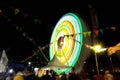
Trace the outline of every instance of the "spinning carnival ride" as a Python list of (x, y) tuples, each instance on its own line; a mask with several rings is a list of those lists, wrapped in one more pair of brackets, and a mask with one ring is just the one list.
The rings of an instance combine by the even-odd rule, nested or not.
[[(83, 32), (85, 32), (89, 30), (87, 25), (81, 17), (74, 13), (68, 13), (64, 15), (63, 15), (56, 25), (53, 31), (51, 38), (50, 43), (52, 43), (52, 45), (50, 45), (49, 50), (50, 61), (52, 61), (55, 56), (62, 64), (63, 64), (67, 66), (71, 66), (77, 68), (75, 69), (79, 69), (76, 71), (81, 71), (83, 67), (84, 63), (84, 62), (86, 59), (90, 54), (90, 50), (88, 49), (84, 46), (83, 45), (84, 43), (89, 44), (91, 44), (91, 38), (89, 37), (85, 37), (83, 36)], [(68, 72), (73, 68), (67, 68), (65, 69), (55, 69), (55, 72), (59, 73), (64, 72)]]

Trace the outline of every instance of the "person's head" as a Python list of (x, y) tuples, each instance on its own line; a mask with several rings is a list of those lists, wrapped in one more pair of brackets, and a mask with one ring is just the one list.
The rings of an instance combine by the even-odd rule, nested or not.
[(54, 70), (51, 69), (50, 72), (52, 74), (56, 73), (54, 71)]
[(107, 70), (106, 69), (105, 74), (109, 74), (110, 72), (111, 71)]
[(46, 74), (49, 74), (49, 70), (46, 70)]

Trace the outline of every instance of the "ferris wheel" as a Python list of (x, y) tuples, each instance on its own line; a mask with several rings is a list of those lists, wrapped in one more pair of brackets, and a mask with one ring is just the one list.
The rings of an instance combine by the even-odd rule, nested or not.
[[(78, 68), (79, 66), (79, 69), (82, 68), (83, 64), (84, 64), (84, 60), (88, 57), (89, 53), (88, 54), (89, 50), (85, 50), (85, 46), (84, 48), (83, 43), (90, 43), (91, 39), (90, 38), (86, 38), (83, 36), (83, 32), (89, 30), (88, 27), (88, 26), (80, 16), (74, 13), (65, 13), (67, 14), (63, 15), (57, 23), (53, 31), (50, 42), (51, 43), (53, 44), (49, 47), (49, 53), (50, 59), (51, 61), (54, 57), (54, 56), (63, 64), (69, 66), (76, 67)], [(66, 73), (70, 71), (72, 69), (70, 68), (67, 68), (65, 69), (60, 70), (58, 69), (54, 70), (58, 73), (61, 72), (66, 72)]]

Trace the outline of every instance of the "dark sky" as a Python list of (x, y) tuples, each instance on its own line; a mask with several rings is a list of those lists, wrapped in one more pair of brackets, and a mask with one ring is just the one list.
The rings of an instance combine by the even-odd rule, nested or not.
[[(95, 9), (95, 11), (97, 15), (99, 24), (99, 28), (104, 29), (107, 27), (115, 26), (116, 27), (116, 31), (110, 30), (105, 30), (105, 31), (100, 37), (101, 40), (104, 41), (105, 45), (110, 46), (112, 46), (118, 43), (120, 40), (119, 36), (120, 32), (120, 18), (119, 13), (120, 15), (119, 9), (120, 5), (117, 4), (117, 2), (104, 2), (100, 0), (63, 0), (57, 1), (59, 0), (54, 1), (42, 0), (44, 1), (36, 0), (8, 0), (10, 1), (1, 0), (0, 3), (0, 11), (1, 9), (3, 13), (0, 17), (0, 46), (1, 52), (3, 49), (7, 50), (7, 54), (9, 58), (18, 61), (20, 61), (32, 55), (34, 51), (37, 51), (38, 47), (36, 46), (44, 46), (48, 44), (49, 44), (53, 29), (59, 19), (66, 13), (70, 12), (74, 12), (78, 14), (84, 18), (90, 27), (90, 29), (92, 24), (91, 21), (90, 10), (88, 6), (90, 3)], [(14, 11), (17, 7), (20, 11), (16, 16), (14, 13)], [(46, 53), (46, 56), (48, 56), (48, 49), (46, 49), (42, 52)], [(26, 18), (22, 17), (26, 14), (29, 16)], [(34, 22), (35, 19), (39, 20), (41, 22)], [(31, 43), (30, 40), (27, 38), (32, 38), (33, 40)], [(28, 34), (25, 36), (21, 35), (24, 33)], [(18, 30), (15, 28), (19, 28)]]

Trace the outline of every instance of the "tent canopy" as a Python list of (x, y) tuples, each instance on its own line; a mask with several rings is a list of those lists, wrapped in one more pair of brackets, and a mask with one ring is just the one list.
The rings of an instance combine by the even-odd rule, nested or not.
[(8, 60), (5, 50), (4, 51), (3, 49), (2, 54), (0, 54), (0, 73), (3, 72), (5, 72), (8, 64)]
[(56, 69), (60, 70), (61, 69), (72, 68), (72, 67), (61, 63), (57, 58), (55, 55), (52, 60), (52, 61), (49, 62), (48, 65), (45, 66), (40, 69), (51, 69), (55, 70)]

